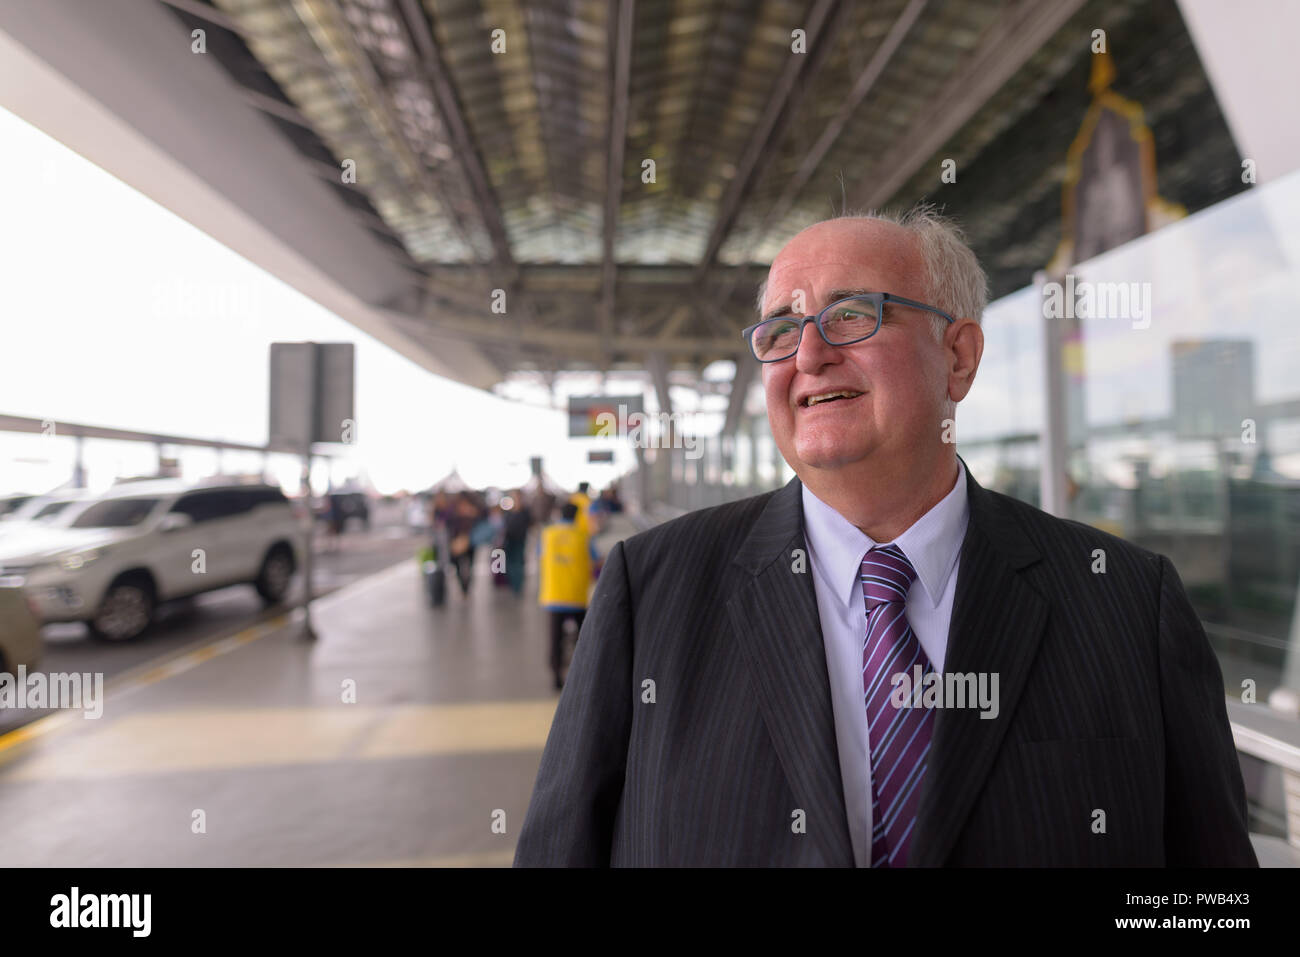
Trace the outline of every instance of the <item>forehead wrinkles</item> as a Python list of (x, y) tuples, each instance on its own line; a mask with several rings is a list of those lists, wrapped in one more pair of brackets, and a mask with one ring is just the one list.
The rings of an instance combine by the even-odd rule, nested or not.
[(802, 289), (809, 297), (822, 290), (876, 285), (900, 295), (919, 292), (916, 286), (924, 284), (923, 265), (918, 244), (910, 234), (897, 229), (883, 229), (874, 222), (867, 226), (849, 230), (815, 227), (795, 238), (777, 255), (769, 272), (764, 309), (779, 305), (777, 298), (788, 301), (795, 289)]
[(806, 257), (780, 263), (773, 267), (771, 278), (777, 282), (788, 274), (825, 270), (829, 267), (845, 267), (850, 270), (858, 271), (869, 268), (869, 264), (860, 259), (827, 258), (821, 257)]
[(833, 289), (867, 288), (900, 294), (912, 285), (910, 274), (897, 257), (891, 256), (884, 259), (801, 259), (775, 265), (769, 273), (764, 305), (765, 309), (789, 302), (795, 290), (801, 290), (810, 301)]

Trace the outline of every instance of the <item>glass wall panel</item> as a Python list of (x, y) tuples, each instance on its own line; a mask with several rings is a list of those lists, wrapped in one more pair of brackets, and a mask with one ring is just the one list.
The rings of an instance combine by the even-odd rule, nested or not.
[(976, 479), (984, 486), (1038, 505), (1040, 468), (1039, 435), (1044, 415), (1043, 334), (1040, 301), (1034, 289), (1028, 287), (987, 306), (982, 322), (985, 339), (984, 351), (973, 388), (957, 408), (954, 425), (958, 451)]
[(1264, 185), (1074, 268), (1076, 310), (1079, 314), (1077, 351), (1067, 351), (1067, 406), (1072, 410), (1070, 436), (1071, 515), (1171, 557), (1220, 656), (1229, 689), (1240, 694), (1243, 679), (1256, 681), (1260, 701), (1277, 685), (1300, 686), (1296, 649), (1296, 597), (1300, 566), (1300, 333), (1295, 302), (1300, 272), (1300, 173)]

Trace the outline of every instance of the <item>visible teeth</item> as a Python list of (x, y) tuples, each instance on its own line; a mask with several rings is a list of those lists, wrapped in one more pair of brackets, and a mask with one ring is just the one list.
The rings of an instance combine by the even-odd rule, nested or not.
[(842, 391), (832, 392), (811, 396), (806, 401), (806, 405), (810, 407), (818, 403), (841, 397), (850, 398), (860, 395), (861, 393), (853, 391), (843, 390)]

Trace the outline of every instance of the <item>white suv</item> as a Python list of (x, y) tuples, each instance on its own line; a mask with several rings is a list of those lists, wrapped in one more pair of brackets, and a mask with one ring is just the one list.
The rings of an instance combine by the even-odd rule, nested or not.
[(86, 621), (95, 637), (119, 642), (137, 637), (148, 627), (159, 602), (242, 583), (252, 584), (269, 605), (284, 599), (303, 548), (304, 530), (277, 486), (227, 483), (193, 486), (170, 479), (121, 485), (81, 511), (67, 527), (30, 532), (10, 542), (0, 537), (0, 587), (21, 585), (42, 622)]

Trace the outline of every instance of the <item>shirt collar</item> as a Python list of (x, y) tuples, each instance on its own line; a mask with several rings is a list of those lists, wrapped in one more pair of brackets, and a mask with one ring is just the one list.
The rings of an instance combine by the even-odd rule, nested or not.
[[(932, 606), (937, 608), (956, 564), (969, 519), (969, 512), (965, 464), (958, 458), (959, 472), (952, 490), (894, 541), (911, 562)], [(869, 549), (883, 543), (876, 542), (816, 496), (802, 484), (804, 527), (809, 546), (815, 557), (814, 572), (820, 564), (823, 580), (842, 601), (848, 603), (859, 597), (861, 588), (860, 575), (862, 558)]]

